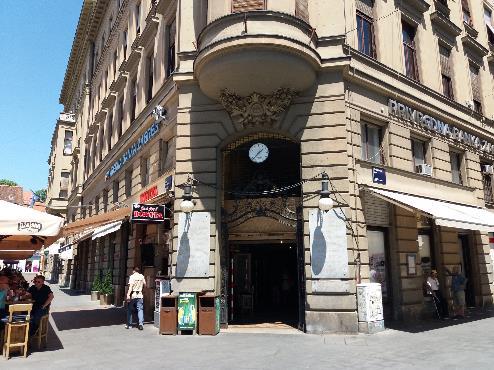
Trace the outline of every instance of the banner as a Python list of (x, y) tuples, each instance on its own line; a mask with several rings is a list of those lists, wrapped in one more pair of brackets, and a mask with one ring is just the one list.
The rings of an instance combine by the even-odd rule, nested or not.
[(136, 223), (160, 223), (166, 221), (165, 212), (165, 205), (133, 204), (131, 218), (131, 222)]

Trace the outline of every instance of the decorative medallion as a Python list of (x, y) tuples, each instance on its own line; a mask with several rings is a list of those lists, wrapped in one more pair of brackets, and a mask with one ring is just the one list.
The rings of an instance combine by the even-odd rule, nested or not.
[(254, 93), (246, 97), (242, 97), (226, 89), (222, 90), (219, 99), (222, 104), (228, 112), (234, 122), (245, 128), (267, 125), (274, 125), (280, 118), (282, 113), (286, 110), (297, 93), (289, 88), (280, 88), (271, 95), (263, 95)]

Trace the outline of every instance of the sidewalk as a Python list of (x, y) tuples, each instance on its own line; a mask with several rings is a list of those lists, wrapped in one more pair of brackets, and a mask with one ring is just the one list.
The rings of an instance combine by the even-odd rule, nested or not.
[[(195, 336), (159, 336), (153, 324), (145, 325), (143, 331), (124, 329), (125, 315), (124, 309), (101, 307), (87, 295), (75, 295), (71, 291), (61, 290), (54, 284), (55, 299), (53, 303), (48, 348), (40, 352), (35, 351), (27, 358), (14, 358), (5, 363), (9, 369), (124, 369), (157, 368), (204, 369), (380, 369), (384, 368), (399, 369), (433, 368), (438, 369), (491, 369), (494, 362), (492, 343), (494, 328), (494, 318), (487, 317), (490, 313), (477, 317), (475, 321), (454, 321), (451, 326), (437, 328), (429, 325), (416, 332), (405, 328), (390, 329), (375, 335), (309, 335), (298, 332), (289, 333), (283, 332), (256, 333), (223, 331), (215, 337)], [(5, 367), (1, 359), (0, 368)], [(438, 325), (446, 324), (431, 322)]]

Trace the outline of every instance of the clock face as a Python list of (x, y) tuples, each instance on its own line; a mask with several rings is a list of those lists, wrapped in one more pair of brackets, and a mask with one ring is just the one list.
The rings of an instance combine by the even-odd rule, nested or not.
[(269, 151), (268, 147), (264, 144), (260, 143), (257, 143), (252, 145), (249, 151), (249, 157), (253, 162), (257, 163), (261, 163), (265, 161), (268, 157), (269, 153)]

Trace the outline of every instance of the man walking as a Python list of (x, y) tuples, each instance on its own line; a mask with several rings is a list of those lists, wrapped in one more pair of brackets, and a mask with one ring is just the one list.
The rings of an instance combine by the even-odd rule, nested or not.
[(139, 330), (143, 330), (143, 322), (144, 318), (143, 309), (143, 295), (142, 291), (144, 286), (146, 285), (144, 277), (140, 272), (140, 268), (136, 265), (133, 269), (133, 274), (129, 278), (129, 285), (127, 295), (127, 322), (126, 329), (132, 328), (132, 316), (134, 308), (138, 309), (137, 310), (139, 324), (138, 326)]

